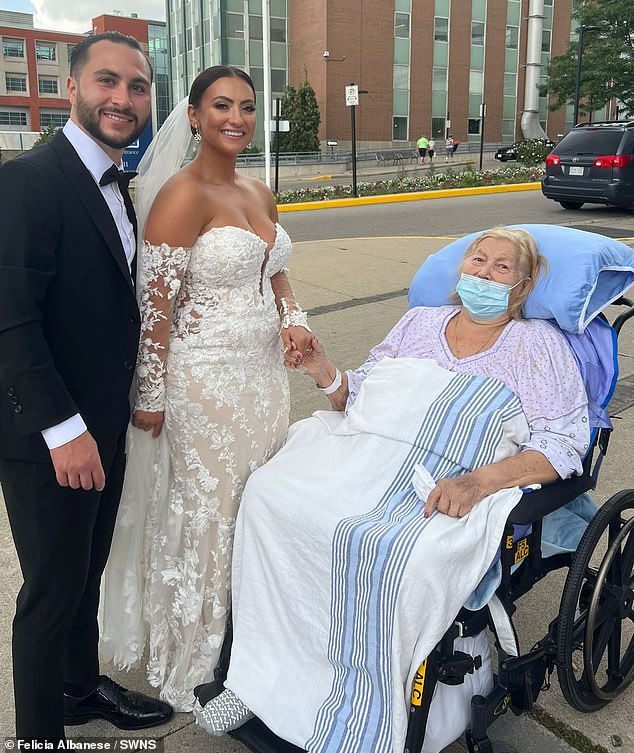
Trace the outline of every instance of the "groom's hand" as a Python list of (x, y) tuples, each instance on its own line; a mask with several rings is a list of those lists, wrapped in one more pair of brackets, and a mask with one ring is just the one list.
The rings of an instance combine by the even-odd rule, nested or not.
[(97, 445), (90, 433), (87, 431), (71, 441), (57, 448), (49, 450), (56, 474), (57, 481), (61, 486), (76, 489), (82, 488), (86, 490), (94, 488), (98, 491), (102, 491), (105, 485), (105, 474), (101, 462)]

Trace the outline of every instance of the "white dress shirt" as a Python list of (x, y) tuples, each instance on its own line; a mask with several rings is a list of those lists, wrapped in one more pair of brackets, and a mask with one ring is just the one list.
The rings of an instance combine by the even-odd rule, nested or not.
[[(129, 268), (132, 263), (136, 249), (136, 241), (133, 227), (127, 215), (124, 201), (116, 181), (104, 186), (99, 186), (99, 182), (104, 172), (113, 164), (112, 160), (94, 140), (69, 119), (63, 128), (63, 132), (94, 179), (107, 204), (119, 233)], [(49, 449), (54, 449), (73, 440), (86, 431), (87, 427), (80, 414), (76, 414), (70, 418), (55, 426), (42, 430), (43, 437)], [(122, 169), (121, 163), (117, 168)]]

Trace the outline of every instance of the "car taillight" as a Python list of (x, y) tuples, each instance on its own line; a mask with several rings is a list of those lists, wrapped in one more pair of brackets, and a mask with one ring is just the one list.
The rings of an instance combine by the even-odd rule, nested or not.
[(603, 168), (622, 168), (629, 164), (632, 160), (632, 155), (609, 155), (605, 156), (600, 156), (596, 158), (593, 164), (594, 167)]
[(545, 162), (547, 166), (558, 166), (560, 163), (560, 157), (557, 155), (551, 154), (547, 154)]
[(624, 167), (629, 164), (632, 160), (632, 155), (627, 155), (616, 155), (614, 158), (613, 167), (618, 168)]

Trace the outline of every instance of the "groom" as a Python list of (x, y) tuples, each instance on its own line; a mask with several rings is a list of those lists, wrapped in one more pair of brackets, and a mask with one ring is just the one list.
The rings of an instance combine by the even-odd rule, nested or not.
[(134, 263), (136, 223), (124, 176), (118, 173), (124, 148), (141, 134), (150, 115), (152, 70), (136, 39), (112, 32), (86, 38), (72, 49), (67, 89), (71, 105), (70, 121), (49, 143), (0, 167), (0, 480), (24, 580), (18, 596), (13, 628), (13, 673), (18, 738), (57, 741), (64, 738), (64, 724), (78, 724), (101, 717), (123, 729), (135, 729), (167, 722), (173, 712), (167, 704), (126, 690), (99, 673), (97, 613), (101, 575), (107, 559), (120, 496), (125, 463), (124, 442), (129, 413), (128, 397), (138, 345), (139, 319), (131, 272)]

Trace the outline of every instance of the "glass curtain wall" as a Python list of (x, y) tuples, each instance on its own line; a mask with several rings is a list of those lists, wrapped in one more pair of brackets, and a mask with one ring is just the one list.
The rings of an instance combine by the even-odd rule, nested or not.
[[(263, 82), (264, 78), (263, 61), (262, 0), (168, 0), (167, 13), (170, 45), (172, 81), (172, 101), (176, 102), (186, 96), (193, 80), (198, 73), (211, 65), (220, 64), (234, 65), (248, 71), (253, 79), (258, 95), (258, 129), (255, 140), (261, 147), (263, 140), (263, 127), (264, 115), (262, 107)], [(273, 97), (282, 96), (288, 83), (287, 6), (287, 0), (270, 0), (270, 39), (271, 85)]]
[(521, 0), (508, 0), (507, 7), (506, 33), (504, 67), (503, 109), (502, 118), (502, 142), (512, 142), (516, 140), (517, 118), (517, 98), (519, 51), (519, 33), (521, 17)]
[[(411, 34), (411, 0), (395, 0), (394, 27), (394, 53), (393, 76), (393, 130), (392, 135), (393, 141), (406, 141), (410, 138), (409, 127), (410, 70)], [(412, 133), (411, 138), (416, 137)]]
[(156, 107), (158, 128), (162, 125), (171, 110), (171, 103), (169, 79), (168, 32), (165, 24), (158, 24), (148, 23), (148, 53), (150, 62), (153, 67), (156, 97)]
[[(554, 0), (544, 0), (544, 13), (541, 52), (541, 65), (540, 84), (547, 84), (548, 80), (547, 72), (551, 57), (552, 23), (553, 25), (553, 4)], [(540, 94), (538, 107), (540, 123), (545, 133), (547, 132), (548, 118), (548, 96)]]
[(479, 141), (481, 123), (480, 108), (483, 101), (486, 19), (487, 4), (485, 0), (472, 0), (471, 7), (472, 17), (471, 28), (468, 110), (467, 135), (467, 141)]
[(432, 83), (432, 112), (431, 135), (434, 140), (445, 140), (447, 133), (447, 120), (448, 64), (449, 56), (451, 0), (435, 0), (434, 19), (434, 37)]

